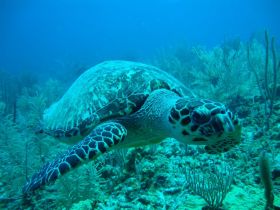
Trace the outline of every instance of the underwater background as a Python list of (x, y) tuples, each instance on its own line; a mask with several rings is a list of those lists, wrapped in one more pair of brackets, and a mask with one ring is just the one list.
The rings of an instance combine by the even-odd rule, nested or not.
[[(280, 29), (280, 2), (276, 0), (227, 0), (200, 1), (190, 0), (60, 0), (37, 1), (0, 0), (0, 178), (0, 209), (197, 209), (255, 210), (280, 208)], [(45, 109), (61, 98), (70, 85), (87, 69), (105, 60), (129, 60), (153, 65), (171, 74), (200, 97), (212, 99), (224, 103), (238, 116), (242, 123), (242, 143), (228, 152), (217, 155), (206, 154), (203, 146), (184, 145), (173, 139), (167, 139), (156, 145), (111, 151), (61, 177), (53, 184), (28, 197), (22, 194), (22, 188), (27, 180), (46, 163), (70, 147), (48, 135), (36, 133)]]

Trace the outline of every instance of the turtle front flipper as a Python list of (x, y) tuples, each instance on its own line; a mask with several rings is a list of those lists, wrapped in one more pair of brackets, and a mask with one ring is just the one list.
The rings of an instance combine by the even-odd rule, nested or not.
[(97, 127), (87, 136), (79, 143), (71, 148), (62, 155), (57, 159), (52, 162), (46, 164), (40, 171), (33, 175), (31, 179), (27, 182), (23, 188), (23, 193), (26, 194), (30, 193), (43, 186), (48, 185), (55, 182), (57, 178), (74, 168), (78, 166), (87, 161), (95, 159), (99, 155), (106, 152), (109, 148), (115, 145), (124, 140), (127, 134), (126, 128), (120, 124), (115, 122), (109, 122), (101, 124)]

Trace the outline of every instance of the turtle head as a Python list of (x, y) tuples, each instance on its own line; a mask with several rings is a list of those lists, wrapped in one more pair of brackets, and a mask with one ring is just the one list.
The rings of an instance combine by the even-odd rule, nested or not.
[(172, 128), (172, 132), (174, 137), (183, 143), (201, 145), (206, 145), (205, 148), (206, 152), (210, 154), (225, 152), (229, 150), (236, 145), (240, 143), (241, 137), (241, 127), (237, 118), (232, 112), (227, 109), (223, 104), (209, 100), (204, 99), (186, 98), (182, 98), (177, 100), (175, 104), (171, 109), (168, 118), (168, 120)]

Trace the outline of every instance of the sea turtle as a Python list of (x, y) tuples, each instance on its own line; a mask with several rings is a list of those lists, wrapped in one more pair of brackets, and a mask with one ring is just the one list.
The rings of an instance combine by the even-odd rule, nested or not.
[(167, 73), (153, 66), (135, 62), (125, 61), (106, 61), (91, 68), (84, 72), (72, 85), (59, 101), (55, 103), (44, 112), (42, 131), (59, 139), (68, 141), (76, 144), (52, 162), (48, 163), (26, 183), (23, 189), (23, 193), (30, 193), (44, 185), (52, 183), (59, 177), (74, 168), (93, 159), (107, 151), (116, 148), (132, 147), (153, 144), (157, 143), (168, 137), (172, 137), (185, 144), (205, 145), (206, 152), (211, 154), (225, 152), (240, 142), (241, 127), (236, 116), (222, 104), (211, 100), (198, 98), (180, 82)]

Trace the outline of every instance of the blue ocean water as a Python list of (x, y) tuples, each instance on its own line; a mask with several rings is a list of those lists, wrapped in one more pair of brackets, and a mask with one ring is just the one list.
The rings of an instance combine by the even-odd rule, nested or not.
[(278, 37), (280, 33), (278, 25), (280, 18), (278, 10), (280, 3), (276, 0), (262, 0), (230, 1), (217, 0), (211, 1), (203, 0), (199, 1), (191, 0), (124, 0), (120, 1), (114, 0), (88, 0), (80, 1), (74, 0), (44, 1), (28, 0), (23, 2), (16, 0), (1, 0), (0, 11), (0, 30), (1, 34), (0, 45), (0, 66), (11, 72), (16, 72), (22, 69), (38, 72), (45, 72), (66, 71), (74, 65), (91, 65), (103, 60), (114, 59), (146, 58), (151, 56), (160, 48), (171, 46), (184, 41), (189, 45), (198, 45), (215, 46), (224, 40), (237, 37), (246, 40), (253, 34), (266, 30)]

